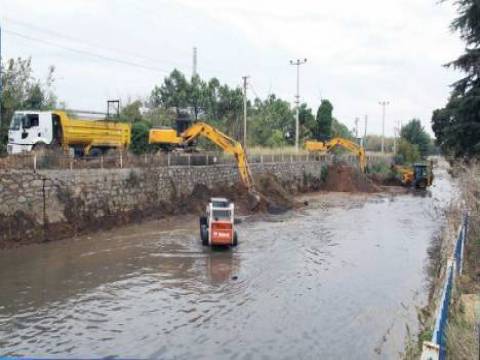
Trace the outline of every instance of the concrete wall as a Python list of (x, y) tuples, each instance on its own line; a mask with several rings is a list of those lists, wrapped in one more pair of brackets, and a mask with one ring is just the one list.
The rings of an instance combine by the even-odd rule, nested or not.
[[(219, 165), (217, 166), (170, 167), (135, 169), (53, 170), (47, 170), (35, 172), (27, 170), (1, 170), (0, 175), (0, 241), (27, 241), (45, 236), (55, 238), (69, 236), (91, 227), (101, 228), (111, 224), (124, 223), (149, 214), (157, 214), (168, 213), (168, 208), (177, 199), (190, 195), (197, 184), (211, 188), (220, 185), (230, 186), (239, 182), (238, 172), (235, 165)], [(275, 174), (282, 183), (299, 186), (308, 178), (320, 178), (323, 165), (327, 164), (329, 160), (319, 161), (252, 164), (251, 169), (254, 176), (267, 173)]]
[[(0, 170), (0, 248), (7, 242), (40, 241), (37, 239), (67, 237), (82, 231), (94, 228), (102, 228), (141, 219), (149, 215), (158, 216), (171, 213), (178, 200), (190, 195), (199, 184), (212, 189), (219, 185), (230, 186), (240, 182), (237, 169), (234, 164), (227, 165), (158, 167), (154, 168), (111, 169), (44, 170), (35, 172), (31, 170)], [(280, 182), (294, 190), (302, 187), (321, 178), (323, 167), (332, 161), (331, 156), (316, 160), (299, 162), (255, 163), (250, 165), (254, 176), (270, 173), (276, 176)], [(357, 161), (355, 157), (346, 157), (345, 160), (356, 165)]]

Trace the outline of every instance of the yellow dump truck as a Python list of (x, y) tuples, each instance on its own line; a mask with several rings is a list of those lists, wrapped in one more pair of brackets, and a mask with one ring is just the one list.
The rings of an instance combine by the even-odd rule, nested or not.
[(97, 156), (111, 149), (123, 149), (129, 146), (131, 138), (131, 128), (129, 124), (112, 121), (83, 119), (72, 118), (64, 111), (16, 111), (13, 116), (9, 130), (7, 150), (9, 154), (15, 154), (58, 147), (62, 148), (66, 151), (72, 151), (79, 156), (86, 155)]

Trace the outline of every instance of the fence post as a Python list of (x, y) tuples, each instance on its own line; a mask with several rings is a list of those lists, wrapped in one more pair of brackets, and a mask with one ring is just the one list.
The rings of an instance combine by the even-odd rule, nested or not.
[(100, 159), (101, 167), (102, 170), (104, 167), (104, 159), (103, 154)]
[(147, 155), (145, 152), (144, 157), (144, 161), (145, 165), (148, 164)]
[(293, 163), (293, 154), (290, 154), (290, 163)]
[(70, 155), (69, 160), (70, 170), (73, 170), (73, 159)]
[(188, 167), (192, 166), (191, 165), (191, 154), (188, 154)]
[(123, 168), (123, 152), (120, 152), (120, 168)]
[(207, 153), (206, 158), (206, 164), (208, 167), (209, 163), (209, 156)]
[(36, 154), (34, 151), (33, 158), (33, 164), (34, 172), (38, 171), (37, 170), (37, 159)]
[(167, 154), (167, 167), (170, 167), (171, 163), (171, 155), (169, 151)]
[(262, 153), (260, 156), (260, 161), (263, 165), (264, 160), (263, 155)]

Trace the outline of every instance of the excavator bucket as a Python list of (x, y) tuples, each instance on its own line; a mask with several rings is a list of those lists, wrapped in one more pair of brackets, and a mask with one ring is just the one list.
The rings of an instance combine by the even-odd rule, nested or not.
[(249, 191), (248, 194), (248, 205), (250, 210), (256, 210), (259, 206), (261, 204), (262, 198), (256, 191)]

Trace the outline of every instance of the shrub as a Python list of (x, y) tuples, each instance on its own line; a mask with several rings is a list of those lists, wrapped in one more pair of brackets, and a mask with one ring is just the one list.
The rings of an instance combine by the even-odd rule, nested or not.
[(398, 146), (398, 150), (397, 155), (395, 159), (398, 164), (414, 163), (421, 159), (421, 155), (418, 146), (410, 143), (404, 139), (400, 139)]
[(130, 149), (133, 153), (137, 155), (145, 153), (149, 150), (148, 138), (149, 134), (150, 126), (147, 122), (137, 122), (133, 124), (132, 129)]

